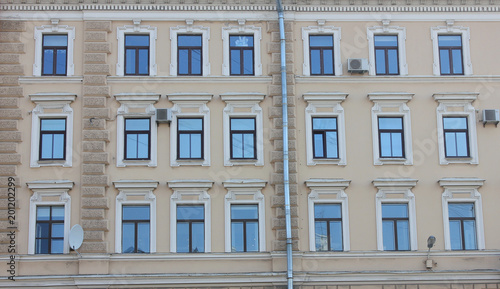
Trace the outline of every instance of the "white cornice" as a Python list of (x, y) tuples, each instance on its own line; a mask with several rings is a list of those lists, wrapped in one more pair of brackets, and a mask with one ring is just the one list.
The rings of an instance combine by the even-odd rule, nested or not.
[(207, 190), (211, 188), (213, 186), (214, 182), (209, 180), (174, 180), (172, 181), (167, 182), (168, 186), (173, 189), (186, 188), (190, 188), (203, 189)]
[(159, 99), (161, 95), (162, 94), (156, 93), (121, 93), (114, 95), (117, 101), (121, 103), (135, 102), (152, 103), (150, 104), (156, 103)]
[(350, 180), (340, 179), (310, 179), (305, 181), (306, 186), (310, 188), (340, 188), (344, 189), (348, 187), (351, 181)]
[(189, 101), (208, 102), (212, 100), (213, 94), (207, 93), (173, 93), (167, 95), (168, 100), (169, 100), (175, 103), (175, 102), (184, 101)]
[(30, 94), (29, 96), (31, 101), (37, 104), (43, 103), (54, 102), (70, 103), (74, 101), (76, 99), (77, 95), (72, 93), (38, 93), (34, 94)]
[(369, 100), (374, 102), (381, 101), (394, 101), (407, 102), (411, 100), (414, 94), (413, 93), (399, 92), (374, 92), (372, 93), (368, 93), (367, 97), (368, 96)]
[(120, 180), (118, 181), (114, 181), (113, 183), (115, 187), (116, 188), (120, 190), (129, 189), (144, 189), (151, 190), (156, 189), (159, 183), (158, 181), (150, 180)]
[(436, 101), (441, 102), (467, 102), (471, 103), (475, 100), (476, 100), (479, 94), (478, 92), (450, 92), (446, 93), (437, 93), (433, 94), (433, 97)]
[(302, 94), (305, 101), (337, 101), (341, 102), (345, 100), (347, 98), (348, 94), (349, 93), (337, 92), (310, 92)]
[(469, 187), (473, 187), (477, 189), (483, 185), (485, 180), (484, 179), (474, 178), (443, 178), (438, 181), (439, 185), (445, 188), (457, 188), (466, 186)]
[(27, 182), (26, 185), (32, 190), (37, 191), (43, 189), (52, 189), (50, 190), (56, 189), (69, 190), (73, 188), (74, 184), (74, 182), (69, 180), (40, 180), (38, 181)]
[(226, 188), (263, 188), (267, 185), (267, 181), (259, 179), (229, 179), (231, 180), (223, 181), (222, 183), (225, 189)]
[(229, 101), (253, 101), (258, 102), (262, 101), (265, 97), (265, 94), (259, 93), (222, 93), (224, 94), (220, 94), (221, 99), (226, 102)]
[(373, 180), (373, 185), (379, 189), (390, 187), (391, 188), (411, 188), (415, 187), (418, 181), (417, 179), (402, 178), (400, 179), (381, 178)]

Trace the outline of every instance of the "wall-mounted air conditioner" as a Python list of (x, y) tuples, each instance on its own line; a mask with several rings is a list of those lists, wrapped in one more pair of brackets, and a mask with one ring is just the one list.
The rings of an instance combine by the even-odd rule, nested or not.
[(482, 112), (482, 118), (483, 126), (488, 123), (494, 123), (496, 127), (497, 125), (500, 121), (500, 116), (499, 109), (484, 109)]
[(349, 58), (348, 61), (348, 72), (353, 73), (363, 73), (368, 71), (368, 60), (363, 58)]
[(170, 109), (156, 109), (156, 122), (159, 123), (170, 123), (172, 120), (172, 113)]

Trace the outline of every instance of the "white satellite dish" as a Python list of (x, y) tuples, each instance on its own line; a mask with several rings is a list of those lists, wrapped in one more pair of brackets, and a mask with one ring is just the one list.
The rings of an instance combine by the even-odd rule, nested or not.
[(82, 227), (78, 224), (75, 224), (71, 229), (69, 233), (69, 244), (70, 248), (74, 250), (80, 255), (80, 253), (76, 250), (81, 247), (83, 240), (84, 236), (84, 232)]

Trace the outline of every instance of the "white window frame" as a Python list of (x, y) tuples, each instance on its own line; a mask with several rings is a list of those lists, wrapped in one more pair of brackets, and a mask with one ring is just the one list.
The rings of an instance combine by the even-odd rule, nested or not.
[(206, 76), (210, 75), (209, 49), (210, 31), (210, 27), (198, 26), (193, 26), (193, 20), (186, 20), (186, 26), (178, 26), (170, 28), (171, 54), (170, 75), (174, 76), (178, 76), (178, 43), (177, 36), (180, 34), (185, 34), (202, 35), (202, 76)]
[(33, 76), (42, 76), (42, 60), (43, 35), (58, 34), (65, 34), (68, 36), (67, 51), (67, 59), (66, 76), (74, 76), (74, 49), (75, 31), (75, 27), (70, 26), (66, 25), (58, 25), (59, 21), (58, 19), (52, 19), (52, 25), (46, 25), (35, 27), (34, 31), (35, 47), (35, 57), (33, 67)]
[(29, 224), (28, 249), (28, 254), (35, 254), (37, 206), (64, 206), (64, 237), (63, 254), (67, 254), (70, 252), (69, 241), (69, 236), (71, 220), (70, 221), (71, 211), (71, 198), (68, 192), (74, 187), (74, 182), (67, 180), (43, 180), (41, 181), (37, 181), (27, 182), (28, 188), (32, 190), (33, 194), (30, 199)]
[[(262, 109), (259, 105), (266, 95), (258, 93), (226, 93), (220, 95), (221, 99), (226, 102), (226, 106), (223, 111), (223, 115), (224, 145), (224, 166), (243, 165), (247, 165), (264, 166), (264, 149), (263, 126)], [(239, 159), (231, 159), (230, 134), (230, 119), (234, 117), (250, 117), (255, 119), (256, 151), (256, 159), (245, 160)], [(247, 112), (243, 112), (240, 110), (250, 110)]]
[(324, 20), (318, 20), (318, 26), (310, 26), (302, 28), (303, 52), (304, 59), (303, 68), (303, 76), (311, 76), (310, 71), (310, 58), (309, 35), (333, 35), (333, 42), (334, 64), (334, 76), (341, 76), (343, 73), (343, 69), (342, 65), (340, 44), (341, 36), (341, 28), (333, 26), (324, 26), (325, 22)]
[[(460, 163), (479, 164), (476, 126), (476, 115), (475, 108), (471, 105), (478, 97), (479, 93), (471, 92), (458, 92), (456, 93), (437, 93), (433, 94), (433, 97), (439, 104), (437, 108), (437, 126), (439, 155), (439, 161), (441, 165), (447, 165), (453, 163)], [(460, 158), (446, 158), (445, 149), (443, 123), (443, 118), (448, 116), (467, 117), (469, 148), (470, 157)]]
[(211, 198), (207, 191), (212, 188), (214, 182), (207, 180), (174, 180), (167, 182), (167, 185), (174, 191), (170, 199), (170, 250), (173, 254), (177, 252), (177, 206), (186, 204), (191, 205), (203, 205), (204, 207), (205, 247), (205, 253), (211, 253)]
[[(469, 76), (473, 74), (473, 72), (470, 54), (470, 31), (469, 27), (453, 26), (454, 22), (453, 20), (447, 20), (446, 22), (447, 26), (440, 26), (431, 28), (431, 37), (433, 48), (433, 74), (436, 76), (441, 76), (440, 65), (439, 47), (438, 38), (439, 35), (461, 35), (462, 41), (462, 58), (464, 72), (464, 76)], [(461, 75), (450, 75), (454, 77)]]
[[(261, 27), (245, 25), (245, 20), (238, 20), (239, 26), (235, 26), (225, 27), (222, 28), (223, 52), (223, 56), (222, 75), (226, 76), (230, 76), (230, 55), (229, 48), (230, 44), (229, 40), (229, 36), (234, 35), (252, 35), (254, 39), (254, 47), (253, 45), (254, 53), (254, 76), (262, 76), (261, 50), (260, 43), (262, 37), (261, 34)], [(253, 75), (247, 75), (250, 77)]]
[(350, 180), (340, 179), (310, 179), (305, 181), (306, 186), (311, 190), (308, 196), (308, 208), (309, 230), (309, 245), (312, 252), (316, 251), (315, 240), (315, 228), (314, 205), (319, 203), (328, 204), (341, 204), (342, 223), (343, 245), (343, 251), (350, 251), (349, 223), (348, 202), (348, 197), (344, 190), (350, 185)]
[[(177, 93), (168, 95), (168, 100), (174, 103), (173, 107), (171, 108), (172, 116), (172, 121), (170, 127), (170, 166), (193, 165), (210, 166), (210, 111), (207, 105), (207, 103), (212, 100), (213, 94), (201, 93), (196, 94), (190, 93)], [(203, 153), (204, 159), (201, 160), (177, 159), (177, 126), (178, 118), (188, 118), (193, 117), (203, 118)]]
[(408, 179), (404, 178), (398, 179), (386, 179), (382, 178), (373, 180), (373, 184), (378, 190), (376, 197), (376, 217), (377, 239), (377, 249), (384, 252), (383, 243), (383, 235), (382, 212), (382, 204), (393, 203), (404, 203), (408, 204), (409, 239), (410, 243), (410, 251), (417, 251), (418, 249), (417, 227), (416, 222), (416, 218), (415, 197), (411, 190), (415, 187), (418, 180), (414, 179)]
[(444, 232), (445, 250), (451, 250), (448, 204), (451, 203), (474, 203), (475, 209), (476, 232), (477, 250), (485, 250), (484, 227), (483, 219), (482, 200), (481, 195), (478, 190), (484, 183), (484, 179), (472, 178), (443, 178), (438, 181), (440, 186), (444, 188), (444, 191), (442, 195), (442, 204), (443, 218)]
[[(70, 167), (72, 166), (73, 144), (73, 110), (70, 105), (76, 99), (76, 95), (71, 93), (38, 93), (36, 94), (29, 95), (31, 101), (36, 104), (35, 108), (31, 111), (32, 117), (31, 142), (31, 148), (30, 167), (55, 166)], [(40, 154), (39, 150), (40, 144), (40, 120), (45, 118), (57, 118), (66, 119), (66, 154), (64, 160), (40, 160)], [(60, 112), (45, 112), (45, 110), (60, 110)]]
[(129, 35), (133, 34), (140, 35), (149, 34), (149, 76), (157, 76), (156, 51), (157, 29), (158, 28), (147, 25), (140, 25), (140, 20), (134, 20), (134, 25), (126, 25), (121, 27), (117, 27), (118, 53), (117, 53), (116, 76), (125, 76), (125, 35)]
[[(149, 205), (150, 209), (150, 253), (156, 253), (156, 197), (153, 192), (158, 187), (158, 181), (148, 180), (119, 180), (112, 183), (119, 192), (116, 198), (115, 215), (115, 252), (122, 254), (122, 209), (124, 205)], [(138, 200), (141, 196), (144, 200)]]
[(228, 192), (225, 196), (224, 200), (225, 218), (225, 252), (232, 252), (231, 248), (232, 242), (231, 235), (232, 237), (231, 226), (231, 205), (236, 204), (250, 204), (258, 206), (258, 223), (259, 245), (259, 252), (265, 252), (266, 250), (265, 224), (266, 220), (265, 215), (265, 201), (264, 196), (262, 193), (262, 189), (266, 186), (267, 182), (259, 179), (233, 179), (221, 182)]
[[(349, 94), (345, 93), (330, 93), (304, 93), (303, 98), (308, 104), (305, 110), (306, 149), (307, 165), (312, 166), (320, 164), (327, 164), (346, 165), (346, 152), (345, 129), (345, 125), (344, 110), (341, 104)], [(313, 148), (312, 127), (312, 117), (337, 117), (337, 122), (338, 154), (339, 159), (324, 159), (314, 158)]]
[[(116, 167), (137, 166), (157, 167), (157, 137), (156, 110), (154, 105), (160, 98), (160, 94), (156, 93), (123, 93), (115, 95), (116, 100), (121, 104), (117, 111), (117, 140), (116, 163)], [(125, 132), (125, 118), (150, 118), (150, 133), (151, 137), (150, 144), (150, 160), (125, 160), (125, 154), (124, 156), (125, 146), (124, 136)], [(143, 109), (145, 112), (137, 112), (138, 109)]]
[[(386, 165), (390, 164), (403, 165), (412, 165), (413, 163), (412, 141), (411, 126), (411, 119), (410, 110), (407, 104), (412, 98), (414, 94), (410, 93), (400, 93), (383, 92), (379, 93), (369, 93), (368, 97), (374, 104), (371, 110), (372, 124), (373, 151), (374, 165)], [(405, 157), (403, 158), (384, 158), (380, 157), (380, 148), (378, 118), (381, 117), (403, 117), (403, 128), (404, 148), (403, 146)]]
[(408, 67), (406, 59), (406, 49), (405, 45), (406, 39), (406, 28), (397, 26), (388, 26), (390, 22), (387, 20), (383, 20), (383, 26), (375, 26), (367, 28), (367, 36), (369, 47), (369, 75), (376, 75), (376, 66), (375, 51), (374, 36), (381, 35), (396, 35), (398, 39), (398, 55), (399, 75), (380, 75), (383, 76), (408, 76)]

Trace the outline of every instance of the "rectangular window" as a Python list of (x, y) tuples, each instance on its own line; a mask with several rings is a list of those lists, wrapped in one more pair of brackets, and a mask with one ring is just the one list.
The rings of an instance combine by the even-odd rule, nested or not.
[(443, 131), (444, 135), (445, 155), (447, 158), (462, 157), (469, 157), (468, 122), (467, 117), (443, 117)]
[(316, 251), (343, 251), (342, 220), (342, 213), (341, 204), (315, 204), (314, 209), (315, 237)]
[(476, 231), (475, 209), (473, 203), (448, 203), (450, 235), (451, 250), (477, 250)]
[(462, 44), (462, 35), (439, 35), (438, 39), (440, 66), (441, 75), (464, 75), (463, 65)]
[(178, 151), (177, 159), (203, 159), (203, 118), (179, 118), (177, 123), (178, 123), (177, 135), (178, 143), (177, 147)]
[(231, 159), (256, 159), (256, 127), (255, 118), (230, 118), (230, 135)]
[(382, 204), (382, 208), (383, 248), (388, 251), (399, 251), (410, 250), (409, 222), (408, 211), (408, 204)]
[(398, 35), (375, 35), (374, 38), (375, 60), (376, 66), (376, 75), (399, 75), (398, 52)]
[(150, 160), (150, 143), (151, 137), (150, 122), (149, 118), (144, 119), (134, 118), (125, 119), (125, 131), (124, 135), (125, 139), (125, 160)]
[(64, 247), (64, 217), (65, 213), (64, 206), (37, 206), (36, 211), (36, 222), (35, 245), (35, 254), (62, 254)]
[(231, 205), (231, 252), (259, 252), (259, 230), (258, 209), (258, 205)]
[(40, 160), (65, 160), (66, 140), (66, 118), (60, 119), (40, 119), (40, 150), (39, 154), (40, 156)]
[(254, 40), (253, 36), (235, 35), (230, 35), (230, 47), (229, 45), (230, 52), (230, 69), (231, 75), (254, 75)]
[(309, 38), (310, 64), (310, 75), (334, 75), (334, 52), (333, 35), (310, 35)]
[(178, 75), (202, 75), (202, 35), (178, 35)]
[(150, 47), (149, 46), (150, 42), (149, 35), (125, 35), (125, 75), (149, 75), (149, 51)]
[(338, 149), (338, 140), (337, 117), (313, 117), (312, 122), (313, 130), (312, 128), (313, 140), (313, 152), (314, 158), (337, 159), (339, 154)]
[(204, 252), (205, 248), (205, 239), (204, 232), (205, 234), (204, 213), (204, 205), (177, 205), (177, 230), (176, 228), (177, 235), (177, 252), (182, 253), (188, 253)]
[(42, 57), (42, 75), (52, 75), (67, 76), (67, 64), (68, 42), (68, 35), (59, 35), (43, 34)]
[(404, 140), (403, 121), (403, 117), (379, 117), (378, 120), (379, 143), (380, 155), (381, 158), (405, 158), (404, 147)]
[(128, 205), (122, 207), (122, 253), (150, 253), (150, 206)]

